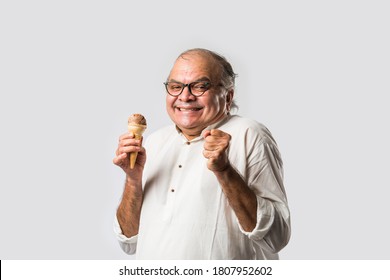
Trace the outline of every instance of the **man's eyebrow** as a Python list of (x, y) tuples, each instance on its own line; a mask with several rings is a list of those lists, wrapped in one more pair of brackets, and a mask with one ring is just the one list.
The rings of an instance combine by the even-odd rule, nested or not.
[[(193, 81), (191, 81), (191, 83), (196, 82), (211, 82), (211, 81), (208, 77), (204, 76), (205, 77), (201, 77)], [(172, 82), (183, 83), (174, 79), (169, 79), (169, 82)]]
[(168, 82), (173, 82), (182, 83), (174, 79), (169, 79)]
[(193, 81), (194, 82), (210, 82), (210, 79), (208, 77), (204, 76), (204, 77), (199, 78)]

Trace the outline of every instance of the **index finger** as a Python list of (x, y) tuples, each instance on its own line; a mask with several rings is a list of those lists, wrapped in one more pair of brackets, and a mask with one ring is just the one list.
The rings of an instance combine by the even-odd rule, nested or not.
[(218, 136), (220, 137), (225, 136), (229, 136), (229, 137), (231, 136), (227, 133), (221, 130), (217, 129), (213, 129), (210, 131), (210, 135), (214, 136)]
[(123, 134), (119, 137), (119, 141), (127, 139), (133, 139), (135, 137), (133, 132), (128, 132), (124, 134)]

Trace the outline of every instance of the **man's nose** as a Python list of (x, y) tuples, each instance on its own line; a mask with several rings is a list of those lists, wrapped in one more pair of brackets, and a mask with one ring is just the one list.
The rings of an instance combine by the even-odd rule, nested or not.
[(189, 86), (186, 86), (183, 90), (183, 91), (179, 96), (179, 100), (183, 101), (194, 100), (196, 99), (196, 97), (190, 93), (190, 91)]

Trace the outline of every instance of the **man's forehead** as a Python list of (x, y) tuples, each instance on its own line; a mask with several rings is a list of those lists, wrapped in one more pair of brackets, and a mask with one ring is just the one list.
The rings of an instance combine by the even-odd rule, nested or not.
[(171, 74), (174, 72), (185, 72), (189, 73), (192, 72), (197, 71), (209, 74), (211, 76), (215, 76), (219, 74), (220, 68), (215, 59), (210, 55), (199, 53), (187, 53), (178, 57), (172, 69)]
[(211, 64), (211, 65), (215, 64), (216, 61), (215, 61), (214, 57), (207, 53), (199, 52), (189, 52), (181, 55), (177, 58), (176, 62), (181, 61), (193, 61), (200, 63)]

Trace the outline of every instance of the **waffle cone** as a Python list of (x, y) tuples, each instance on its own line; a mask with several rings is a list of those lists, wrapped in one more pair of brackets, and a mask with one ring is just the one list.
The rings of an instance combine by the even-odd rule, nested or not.
[[(146, 127), (145, 125), (135, 124), (128, 124), (128, 131), (133, 133), (135, 139), (139, 140), (141, 139)], [(130, 154), (130, 168), (132, 169), (134, 168), (138, 153), (139, 152), (133, 152), (131, 153)]]

